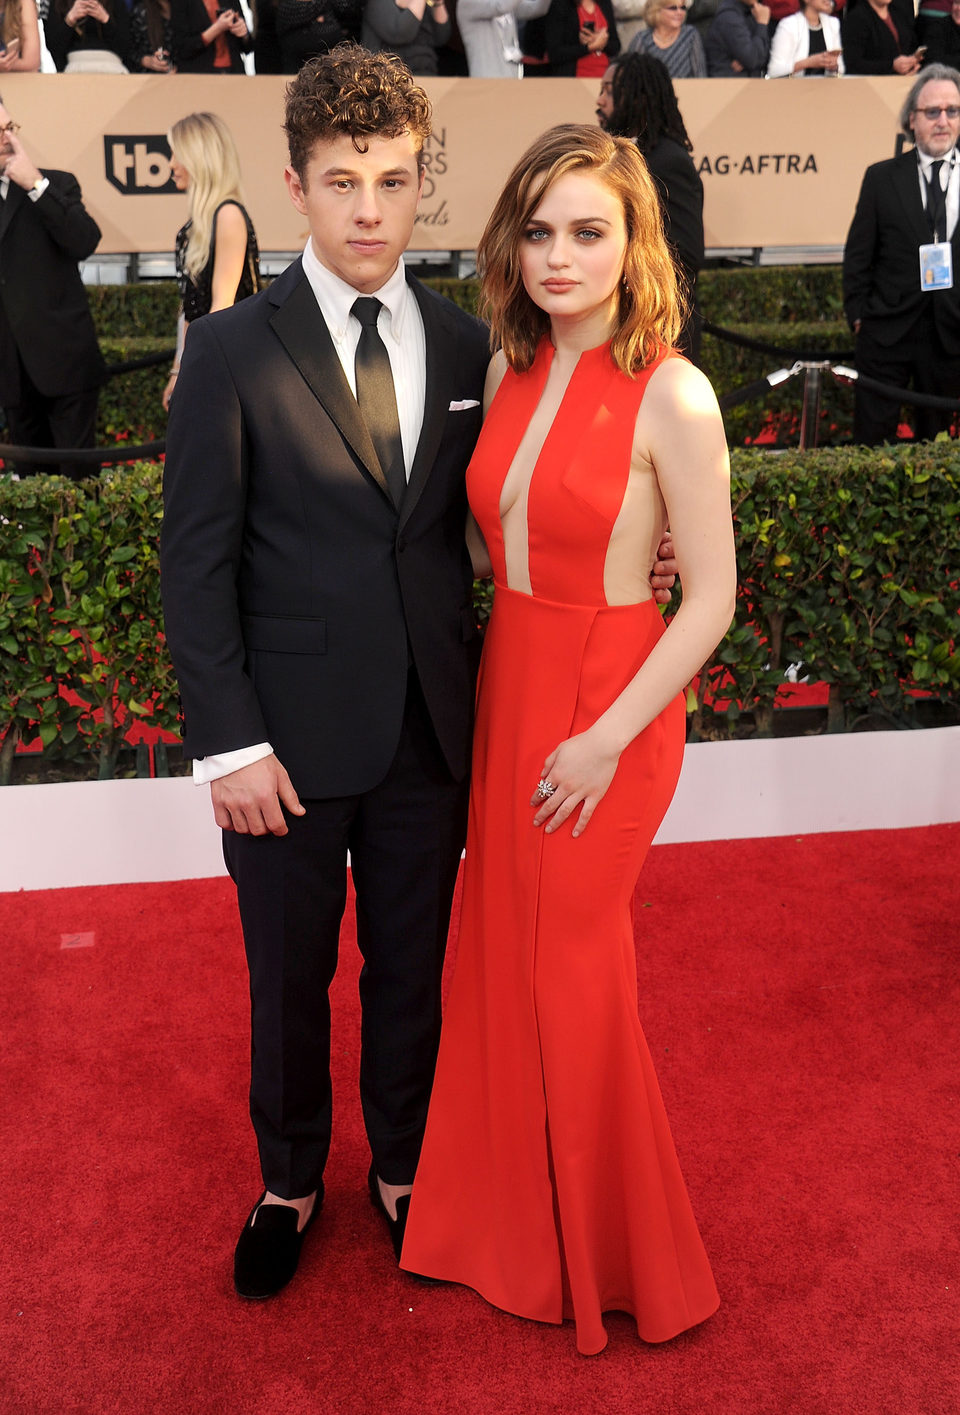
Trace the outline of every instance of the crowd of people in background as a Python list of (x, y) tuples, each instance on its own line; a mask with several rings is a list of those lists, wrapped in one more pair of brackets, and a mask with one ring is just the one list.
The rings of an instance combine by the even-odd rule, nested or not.
[(368, 50), (395, 52), (417, 76), (525, 77), (552, 76), (601, 77), (612, 60), (625, 51), (658, 58), (673, 79), (708, 77), (805, 78), (888, 74), (913, 75), (930, 62), (956, 63), (960, 55), (960, 0), (686, 0), (396, 0), (236, 0), (232, 7), (221, 0), (0, 0), (0, 73), (41, 69), (41, 37), (58, 72), (112, 73), (296, 74), (307, 59), (325, 53), (345, 39), (359, 40)]

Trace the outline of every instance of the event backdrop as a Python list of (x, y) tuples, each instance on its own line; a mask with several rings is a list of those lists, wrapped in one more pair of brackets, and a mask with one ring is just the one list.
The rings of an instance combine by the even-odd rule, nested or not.
[[(185, 201), (170, 182), (166, 132), (176, 119), (192, 111), (213, 109), (230, 125), (240, 148), (248, 202), (263, 250), (292, 252), (305, 243), (306, 225), (287, 199), (282, 177), (286, 156), (282, 122), (284, 79), (269, 77), (3, 75), (3, 102), (14, 119), (22, 124), (22, 140), (38, 165), (74, 171), (81, 183), (87, 204), (103, 230), (101, 253), (169, 251), (185, 212)], [(705, 187), (705, 225), (707, 247), (836, 246), (844, 242), (864, 167), (894, 153), (898, 110), (910, 81), (891, 77), (828, 81), (686, 80), (675, 85)], [(423, 81), (435, 105), (435, 126), (427, 151), (426, 185), (414, 246), (415, 250), (473, 250), (502, 180), (530, 140), (555, 122), (595, 122), (596, 83), (573, 79), (493, 80), (435, 79)]]

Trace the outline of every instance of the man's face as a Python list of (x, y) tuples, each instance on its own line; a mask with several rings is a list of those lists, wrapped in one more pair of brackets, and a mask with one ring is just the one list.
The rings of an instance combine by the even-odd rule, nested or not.
[(601, 128), (606, 129), (612, 115), (614, 107), (613, 96), (613, 79), (616, 66), (610, 65), (603, 76), (601, 82), (596, 111), (597, 120)]
[[(960, 135), (960, 91), (952, 81), (932, 80), (924, 84), (917, 98), (915, 111), (909, 115), (909, 123), (914, 135), (917, 147), (926, 156), (936, 159), (942, 158), (955, 146)], [(943, 110), (950, 107), (957, 115), (949, 118)], [(938, 110), (935, 117), (928, 117), (924, 110)]]
[(374, 293), (390, 278), (412, 235), (423, 182), (412, 135), (408, 132), (394, 138), (370, 137), (367, 153), (358, 153), (349, 135), (316, 142), (306, 167), (303, 182), (290, 166), (285, 173), (289, 194), (296, 209), (308, 219), (314, 252), (325, 267), (362, 294)]

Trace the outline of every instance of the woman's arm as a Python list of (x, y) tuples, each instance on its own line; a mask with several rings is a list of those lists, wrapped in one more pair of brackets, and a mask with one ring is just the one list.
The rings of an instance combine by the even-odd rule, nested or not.
[(35, 0), (21, 0), (20, 10), (21, 22), (19, 41), (11, 44), (0, 58), (0, 72), (37, 72), (40, 67), (40, 44), (38, 19)]
[(216, 216), (214, 236), (214, 263), (212, 277), (212, 289), (211, 312), (228, 308), (233, 306), (246, 261), (248, 233), (242, 210), (233, 201), (221, 206)]
[(689, 29), (692, 39), (690, 45), (690, 77), (698, 78), (707, 76), (707, 64), (702, 41), (698, 32), (694, 29)]
[(797, 15), (790, 15), (780, 21), (774, 33), (771, 43), (769, 60), (766, 73), (768, 79), (790, 76), (802, 70), (802, 60), (805, 56), (803, 38), (808, 31), (805, 19), (800, 15), (803, 20), (803, 31), (799, 29), (796, 23)]
[(684, 591), (682, 604), (663, 635), (627, 687), (588, 730), (564, 742), (546, 758), (542, 774), (558, 787), (547, 803), (531, 798), (530, 806), (539, 806), (533, 823), (554, 831), (580, 806), (573, 834), (580, 835), (613, 779), (622, 752), (697, 674), (730, 625), (735, 606), (736, 568), (729, 484), (729, 463), (723, 426), (712, 388), (702, 372), (683, 361), (670, 358), (651, 376), (638, 417), (633, 457), (654, 467), (673, 535)]

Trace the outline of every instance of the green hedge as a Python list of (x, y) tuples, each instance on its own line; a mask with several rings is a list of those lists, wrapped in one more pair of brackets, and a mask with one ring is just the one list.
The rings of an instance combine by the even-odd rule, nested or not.
[[(853, 342), (842, 316), (838, 267), (789, 267), (705, 271), (701, 278), (701, 301), (708, 321), (774, 347), (814, 355), (851, 350)], [(178, 296), (172, 281), (134, 285), (94, 287), (89, 294), (106, 359), (112, 364), (173, 346)], [(128, 430), (135, 441), (163, 435), (165, 420), (160, 401), (168, 370), (165, 366), (111, 378), (102, 391), (98, 435), (107, 446)], [(744, 446), (771, 435), (778, 445), (797, 445), (803, 392), (802, 374), (763, 397), (725, 412), (725, 423), (730, 446)], [(786, 357), (743, 349), (708, 333), (703, 340), (702, 363), (718, 395), (728, 394), (794, 360)], [(823, 387), (819, 441), (832, 444), (850, 439), (853, 393), (828, 376)], [(439, 277), (426, 282), (471, 312), (477, 310), (478, 282)]]
[[(703, 676), (692, 736), (768, 734), (773, 728), (773, 701), (790, 663), (802, 663), (810, 678), (830, 684), (830, 726), (855, 729), (867, 714), (884, 723), (912, 725), (917, 689), (956, 709), (960, 658), (954, 647), (960, 603), (960, 447), (943, 441), (919, 447), (772, 455), (741, 450), (732, 457), (741, 582), (735, 623)], [(175, 731), (178, 699), (161, 629), (157, 545), (161, 511), (160, 469), (152, 464), (115, 469), (78, 485), (51, 476), (0, 483), (0, 780), (8, 777), (16, 746), (39, 738), (49, 755), (97, 759), (102, 776), (112, 772), (122, 740), (133, 722)], [(733, 701), (726, 716), (714, 715), (706, 704), (706, 690)]]
[[(738, 327), (745, 321), (765, 323), (843, 321), (840, 267), (839, 266), (755, 267), (703, 270), (697, 286), (705, 318), (724, 327)], [(172, 339), (178, 306), (177, 286), (171, 281), (152, 281), (135, 284), (90, 287), (88, 291), (95, 322), (101, 336), (121, 338), (133, 335)], [(465, 308), (475, 311), (478, 287), (475, 279), (458, 280), (451, 277), (432, 277), (426, 282)]]

